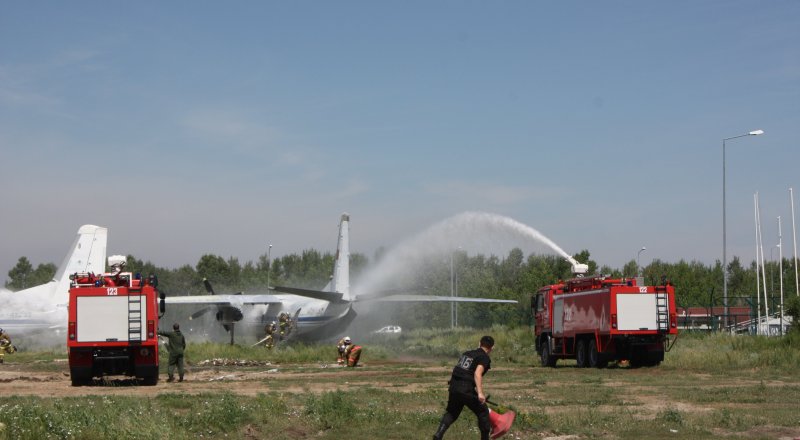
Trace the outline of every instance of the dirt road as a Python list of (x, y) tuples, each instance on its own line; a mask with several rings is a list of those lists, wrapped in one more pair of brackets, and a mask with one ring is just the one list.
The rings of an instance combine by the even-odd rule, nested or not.
[[(0, 380), (5, 395), (22, 395), (48, 397), (82, 396), (87, 394), (112, 395), (152, 396), (165, 392), (177, 392), (195, 394), (207, 392), (228, 392), (244, 395), (255, 395), (278, 389), (284, 392), (296, 393), (332, 391), (346, 383), (356, 384), (367, 384), (374, 388), (387, 388), (397, 390), (395, 380), (404, 375), (392, 374), (393, 381), (386, 382), (387, 370), (394, 363), (373, 364), (371, 369), (367, 365), (352, 369), (342, 367), (335, 364), (306, 364), (278, 365), (267, 362), (261, 363), (217, 359), (205, 360), (187, 368), (186, 381), (179, 383), (167, 383), (164, 373), (156, 386), (140, 386), (133, 380), (122, 378), (112, 378), (108, 380), (97, 380), (89, 386), (72, 387), (66, 359), (55, 361), (45, 372), (42, 365), (7, 362), (0, 367)], [(448, 374), (448, 369), (441, 367), (427, 367), (405, 375), (418, 377), (421, 371), (444, 377)], [(403, 391), (410, 392), (425, 386), (421, 384), (403, 386)]]

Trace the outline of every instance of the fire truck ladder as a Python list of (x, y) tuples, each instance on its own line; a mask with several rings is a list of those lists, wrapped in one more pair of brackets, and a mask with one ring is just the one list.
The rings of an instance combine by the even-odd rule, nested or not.
[(656, 293), (657, 326), (658, 330), (662, 332), (669, 332), (669, 316), (668, 293)]
[(132, 343), (135, 342), (141, 342), (142, 328), (142, 304), (141, 300), (142, 296), (141, 294), (132, 294), (128, 296), (128, 341)]

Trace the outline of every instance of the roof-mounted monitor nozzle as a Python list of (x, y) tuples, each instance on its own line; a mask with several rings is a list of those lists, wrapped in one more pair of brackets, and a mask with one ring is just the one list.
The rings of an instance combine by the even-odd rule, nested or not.
[(588, 271), (588, 265), (586, 264), (580, 263), (572, 257), (568, 257), (567, 260), (572, 266), (572, 273), (577, 277), (581, 277), (585, 275)]
[(126, 264), (126, 257), (122, 255), (113, 255), (108, 257), (108, 265), (111, 269), (111, 274), (115, 276), (122, 272), (123, 269)]

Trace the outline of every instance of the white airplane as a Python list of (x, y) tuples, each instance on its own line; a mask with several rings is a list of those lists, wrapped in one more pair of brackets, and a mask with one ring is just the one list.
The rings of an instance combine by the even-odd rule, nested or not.
[(194, 319), (216, 308), (216, 319), (229, 331), (232, 345), (234, 341), (234, 330), (236, 325), (244, 326), (247, 333), (260, 339), (264, 334), (265, 325), (277, 320), (282, 312), (294, 317), (295, 326), (292, 337), (307, 340), (330, 338), (345, 330), (357, 315), (353, 308), (354, 304), (361, 301), (402, 302), (468, 302), (491, 303), (517, 303), (517, 301), (485, 298), (420, 295), (398, 295), (359, 297), (351, 293), (349, 275), (349, 214), (342, 214), (340, 222), (337, 249), (331, 281), (321, 290), (315, 290), (277, 286), (269, 287), (280, 294), (250, 294), (216, 295), (207, 281), (206, 287), (212, 295), (182, 296), (167, 297), (166, 302), (168, 313), (171, 305), (179, 304), (209, 306), (193, 314), (189, 319)]
[(0, 311), (0, 328), (13, 336), (45, 330), (61, 330), (66, 328), (68, 298), (70, 281), (69, 276), (77, 272), (86, 272), (103, 273), (105, 268), (107, 237), (107, 228), (91, 225), (80, 226), (74, 242), (52, 280), (44, 284), (14, 292), (6, 290), (0, 291), (0, 303), (4, 305)]

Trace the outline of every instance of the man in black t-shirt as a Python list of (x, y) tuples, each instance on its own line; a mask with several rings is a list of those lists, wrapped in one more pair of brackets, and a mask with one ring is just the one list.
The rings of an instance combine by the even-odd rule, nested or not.
[(442, 418), (437, 431), (433, 436), (433, 440), (441, 440), (449, 427), (459, 416), (465, 405), (475, 413), (478, 419), (478, 424), (482, 440), (489, 440), (490, 429), (489, 410), (485, 403), (486, 397), (483, 391), (483, 376), (490, 368), (491, 360), (489, 355), (493, 349), (494, 341), (491, 336), (482, 336), (479, 348), (465, 352), (461, 356), (457, 364), (453, 369), (449, 385), (449, 398), (445, 414)]

